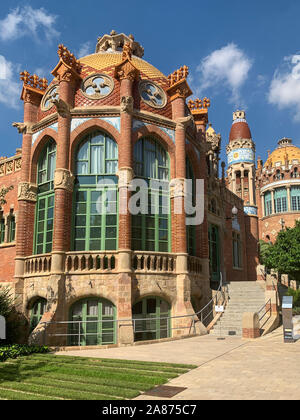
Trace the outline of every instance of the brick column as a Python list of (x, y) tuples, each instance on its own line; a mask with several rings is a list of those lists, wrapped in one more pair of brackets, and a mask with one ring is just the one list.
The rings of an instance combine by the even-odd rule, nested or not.
[(32, 137), (31, 126), (37, 122), (37, 115), (38, 109), (43, 93), (38, 93), (34, 91), (24, 83), (22, 98), (24, 101), (24, 123), (21, 124), (17, 123), (14, 124), (23, 135), (22, 152), (22, 163), (20, 177), (20, 181), (18, 187), (18, 199), (19, 203), (18, 216), (18, 224), (16, 232), (16, 254), (15, 277), (22, 277), (24, 273), (24, 260), (26, 256), (32, 255), (33, 245), (33, 232), (35, 208), (37, 193), (37, 189), (36, 184), (31, 184), (30, 170), (31, 164), (31, 157)]
[[(69, 158), (70, 136), (71, 116), (69, 109), (73, 107), (76, 82), (77, 78), (72, 72), (62, 66), (59, 76), (59, 103), (56, 104), (58, 113), (58, 137), (56, 159), (56, 167), (54, 181), (55, 198), (54, 217), (53, 243), (52, 252), (52, 263), (51, 268), (52, 274), (59, 274), (64, 272), (64, 253), (70, 250), (71, 226), (72, 196), (74, 183), (74, 178), (72, 174), (69, 170)], [(60, 105), (62, 104), (63, 111), (61, 111)]]
[(133, 343), (134, 339), (133, 324), (127, 320), (132, 318), (132, 266), (131, 261), (132, 257), (131, 248), (131, 215), (128, 210), (128, 203), (130, 196), (128, 186), (133, 177), (133, 162), (132, 127), (133, 97), (133, 84), (139, 77), (139, 72), (135, 67), (131, 59), (131, 48), (129, 44), (125, 44), (122, 57), (123, 61), (115, 69), (115, 76), (120, 82), (120, 126), (121, 134), (118, 152), (119, 160), (118, 171), (119, 181), (118, 185), (119, 193), (119, 217), (118, 270), (119, 274), (117, 278), (118, 295), (117, 298), (117, 317), (120, 321), (118, 324), (118, 343), (124, 345)]

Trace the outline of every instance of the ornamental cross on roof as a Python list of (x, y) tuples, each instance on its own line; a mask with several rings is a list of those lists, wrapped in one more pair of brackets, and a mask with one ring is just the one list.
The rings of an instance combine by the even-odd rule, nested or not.
[(74, 70), (78, 72), (80, 69), (80, 64), (79, 60), (76, 59), (75, 55), (70, 52), (63, 44), (60, 44), (58, 48), (58, 54), (60, 58), (66, 65), (70, 67)]
[(36, 74), (32, 75), (28, 72), (26, 71), (24, 71), (20, 73), (20, 79), (23, 81), (24, 85), (24, 86), (28, 86), (41, 91), (45, 91), (46, 90), (48, 86), (48, 83), (47, 79), (43, 78), (39, 78)]
[(169, 86), (171, 87), (176, 83), (187, 78), (189, 74), (189, 69), (187, 66), (183, 66), (181, 67), (168, 76)]

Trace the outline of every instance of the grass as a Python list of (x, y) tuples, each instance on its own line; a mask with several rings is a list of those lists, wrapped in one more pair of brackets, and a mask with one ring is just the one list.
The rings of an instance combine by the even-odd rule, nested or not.
[(161, 385), (196, 367), (191, 365), (124, 360), (63, 356), (57, 356), (49, 354), (36, 354), (25, 356), (15, 360), (10, 359), (0, 364), (0, 399), (17, 400), (55, 400), (59, 399), (76, 400), (116, 400), (131, 399), (156, 386)]

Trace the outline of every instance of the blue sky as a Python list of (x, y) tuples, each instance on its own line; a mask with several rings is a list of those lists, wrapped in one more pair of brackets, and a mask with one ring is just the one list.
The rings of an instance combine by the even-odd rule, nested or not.
[(19, 99), (22, 84), (19, 80), (19, 72), (25, 70), (51, 80), (50, 72), (58, 62), (57, 47), (61, 42), (79, 57), (80, 53), (93, 53), (98, 37), (114, 29), (118, 32), (132, 33), (145, 49), (145, 59), (154, 65), (167, 75), (183, 65), (190, 66), (190, 85), (196, 96), (211, 98), (209, 117), (216, 131), (222, 134), (222, 160), (226, 159), (225, 149), (232, 121), (232, 112), (237, 109), (245, 109), (253, 139), (256, 143), (257, 155), (266, 161), (268, 149), (273, 150), (279, 139), (285, 136), (293, 139), (294, 144), (300, 146), (300, 43), (299, 31), (300, 2), (296, 0), (278, 1), (263, 0), (257, 1), (192, 0), (184, 2), (176, 0), (128, 1), (79, 0), (23, 1), (10, 0), (2, 5), (0, 13), (0, 138), (1, 144), (0, 155), (7, 156), (14, 154), (16, 148), (21, 146), (21, 138), (16, 129), (11, 127), (12, 122), (22, 121), (22, 103)]

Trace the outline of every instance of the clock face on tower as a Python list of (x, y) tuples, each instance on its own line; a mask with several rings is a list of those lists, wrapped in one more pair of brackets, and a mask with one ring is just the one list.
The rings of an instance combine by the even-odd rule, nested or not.
[(157, 108), (163, 108), (166, 104), (167, 100), (166, 95), (162, 88), (156, 84), (150, 81), (144, 80), (142, 80), (139, 85), (139, 92), (142, 99), (146, 104), (152, 107)]

